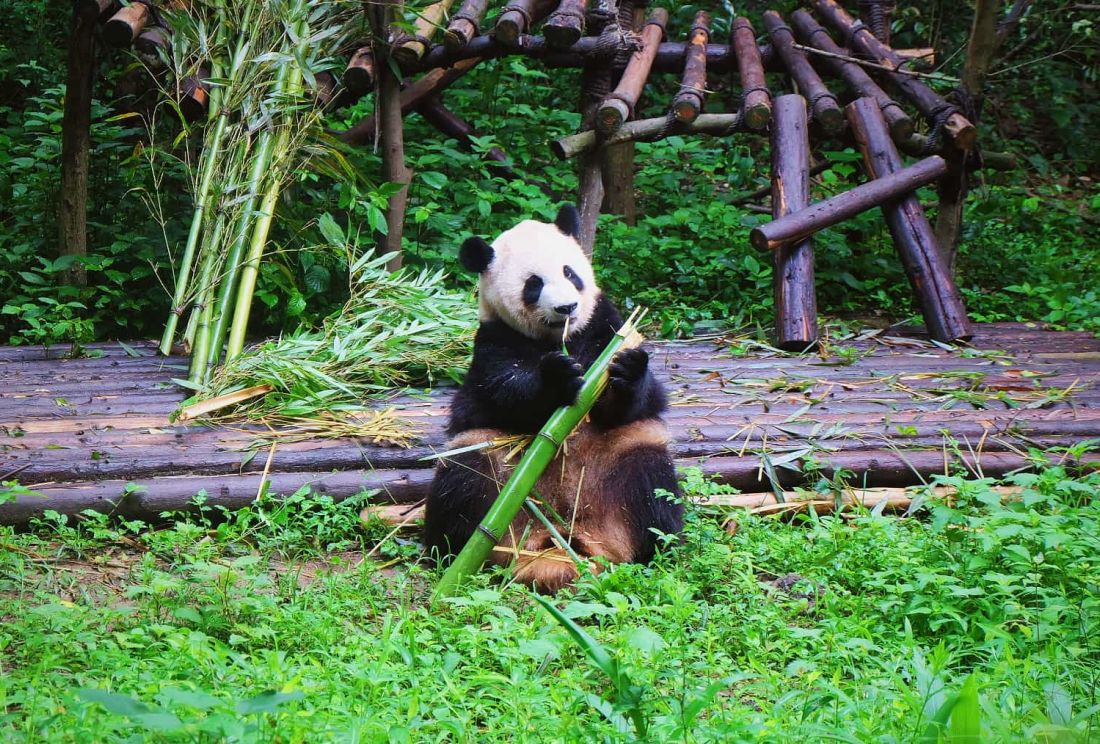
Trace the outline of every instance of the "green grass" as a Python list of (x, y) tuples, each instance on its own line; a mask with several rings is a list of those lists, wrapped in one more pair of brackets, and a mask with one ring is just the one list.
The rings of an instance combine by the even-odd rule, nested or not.
[[(690, 510), (684, 538), (649, 567), (621, 566), (583, 581), (577, 593), (557, 596), (556, 604), (584, 633), (565, 628), (502, 574), (479, 574), (469, 592), (433, 615), (425, 607), (438, 570), (416, 564), (417, 544), (392, 536), (364, 563), (359, 558), (389, 530), (358, 526), (357, 506), (299, 493), (283, 503), (270, 500), (213, 523), (202, 517), (170, 522), (159, 529), (92, 516), (75, 523), (47, 516), (31, 532), (0, 531), (0, 739), (17, 741), (627, 741), (642, 727), (652, 741), (964, 741), (980, 725), (982, 741), (1084, 742), (1097, 737), (1100, 570), (1100, 474), (1074, 477), (1058, 468), (1010, 479), (1026, 489), (1019, 500), (1003, 504), (985, 481), (956, 481), (963, 493), (950, 505), (931, 502), (918, 520), (863, 514), (801, 517), (788, 522), (737, 513), (735, 534), (723, 527), (726, 515)], [(586, 655), (577, 642), (588, 636), (606, 656)], [(696, 476), (687, 481), (693, 490), (714, 489)]]

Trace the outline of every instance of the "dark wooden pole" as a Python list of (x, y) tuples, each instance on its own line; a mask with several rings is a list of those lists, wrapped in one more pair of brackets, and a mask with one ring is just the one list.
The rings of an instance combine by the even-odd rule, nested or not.
[(384, 2), (368, 7), (368, 17), (371, 23), (374, 42), (374, 57), (380, 62), (377, 66), (377, 90), (375, 98), (375, 114), (379, 123), (379, 135), (382, 153), (383, 177), (387, 182), (401, 185), (399, 190), (390, 197), (386, 212), (387, 234), (380, 238), (380, 252), (395, 254), (386, 266), (392, 271), (402, 267), (402, 235), (411, 173), (405, 166), (403, 120), (400, 99), (400, 81), (389, 64), (386, 56), (388, 52), (387, 38), (394, 11), (394, 2)]
[(778, 12), (770, 10), (764, 13), (763, 21), (774, 49), (796, 84), (800, 93), (807, 99), (813, 118), (827, 134), (837, 134), (845, 128), (845, 118), (837, 99), (827, 88), (802, 51), (796, 49), (793, 32)]
[(201, 67), (197, 76), (190, 76), (180, 81), (180, 87), (178, 92), (180, 112), (187, 123), (194, 123), (204, 121), (207, 117), (207, 113), (209, 105), (209, 88), (206, 80), (212, 75), (209, 67)]
[[(834, 75), (843, 79), (850, 88), (859, 96), (875, 98), (883, 112), (895, 141), (901, 141), (912, 135), (914, 130), (913, 122), (901, 106), (887, 95), (862, 67), (857, 64), (833, 57), (819, 57), (815, 61)], [(800, 39), (804, 44), (835, 55), (846, 56), (845, 51), (835, 43), (824, 28), (818, 24), (808, 12), (800, 9), (794, 12), (791, 17), (791, 23)]]
[(480, 33), (480, 26), (489, 5), (489, 0), (465, 0), (457, 12), (451, 19), (442, 41), (446, 49), (450, 51), (462, 50), (472, 39)]
[[(601, 149), (597, 156), (600, 161), (601, 176), (604, 189), (604, 195), (601, 211), (619, 216), (626, 225), (633, 226), (637, 222), (637, 203), (635, 193), (635, 170), (636, 148), (633, 140), (617, 144), (611, 144)], [(635, 32), (645, 20), (644, 9), (632, 3), (616, 8), (618, 30), (635, 38)], [(624, 50), (611, 59), (611, 67), (620, 70), (624, 69), (630, 54)], [(601, 32), (607, 28), (606, 23)]]
[(123, 7), (109, 19), (103, 27), (102, 34), (104, 41), (109, 45), (120, 48), (128, 47), (135, 41), (142, 30), (151, 19), (151, 13), (149, 5), (143, 2), (134, 2), (129, 5)]
[[(936, 241), (933, 231), (915, 193), (883, 206), (883, 212), (923, 315), (929, 334), (938, 341), (951, 342), (970, 338), (971, 332), (962, 298)], [(872, 178), (881, 178), (901, 169), (902, 160), (891, 138), (877, 103), (872, 98), (860, 98), (847, 107), (850, 127), (863, 154), (865, 165)]]
[[(893, 82), (917, 107), (925, 118), (934, 126), (942, 126), (944, 132), (963, 150), (972, 149), (976, 139), (976, 130), (972, 123), (942, 97), (933, 91), (916, 77), (899, 73), (888, 73)], [(853, 18), (834, 0), (809, 0), (822, 18), (847, 41), (849, 46), (858, 53), (881, 65), (897, 69), (904, 65), (905, 61), (886, 45), (879, 41), (866, 26), (856, 26)]]
[[(422, 101), (436, 96), (476, 65), (480, 60), (475, 58), (458, 61), (452, 68), (432, 70), (404, 88), (400, 94), (400, 106), (403, 114), (415, 109)], [(366, 146), (374, 143), (377, 131), (377, 120), (374, 115), (369, 115), (348, 129), (338, 134), (339, 138), (345, 143), (358, 146)]]
[(685, 55), (685, 67), (679, 91), (673, 100), (671, 107), (672, 112), (681, 123), (689, 123), (695, 119), (702, 110), (706, 89), (706, 46), (709, 42), (710, 14), (703, 9), (696, 13), (693, 27), (689, 34)]
[(859, 213), (909, 194), (941, 177), (947, 170), (947, 163), (940, 156), (931, 156), (913, 165), (874, 179), (830, 198), (779, 217), (772, 222), (754, 228), (750, 234), (750, 241), (758, 250), (775, 249), (804, 239), (823, 229), (839, 223)]
[(761, 54), (756, 42), (754, 29), (747, 18), (737, 17), (732, 24), (730, 45), (735, 53), (742, 92), (741, 110), (746, 124), (750, 129), (761, 129), (766, 126), (771, 117), (771, 96), (767, 86)]
[(561, 0), (557, 8), (547, 19), (543, 27), (543, 34), (552, 48), (568, 48), (578, 41), (585, 32), (585, 17), (588, 0)]
[[(809, 203), (810, 152), (806, 101), (801, 95), (783, 95), (774, 100), (772, 139), (772, 211), (776, 219), (805, 209)], [(813, 347), (817, 340), (817, 322), (812, 243), (808, 237), (792, 245), (779, 248), (774, 253), (774, 295), (776, 322), (776, 344), (780, 349), (800, 351)]]
[(659, 7), (652, 10), (648, 20), (641, 33), (643, 48), (632, 56), (616, 88), (601, 104), (597, 113), (597, 128), (604, 133), (611, 133), (631, 117), (648, 77), (668, 20), (668, 10)]
[[(434, 95), (419, 102), (415, 110), (427, 121), (440, 132), (457, 140), (465, 149), (472, 150), (474, 145), (471, 138), (475, 133), (474, 127), (444, 106)], [(499, 148), (494, 147), (483, 153), (486, 158), (495, 162), (488, 166), (494, 173), (508, 180), (523, 180), (507, 164), (511, 159)]]
[(95, 53), (95, 25), (100, 12), (98, 6), (77, 5), (74, 9), (68, 48), (66, 87), (62, 125), (62, 140), (58, 254), (63, 257), (70, 256), (76, 260), (62, 274), (66, 283), (84, 287), (87, 283), (86, 270), (80, 259), (87, 255), (87, 200), (89, 167), (91, 104), (96, 64)]

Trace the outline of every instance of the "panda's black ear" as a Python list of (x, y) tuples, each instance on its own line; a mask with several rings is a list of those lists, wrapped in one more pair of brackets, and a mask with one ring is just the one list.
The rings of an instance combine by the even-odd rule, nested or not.
[(483, 239), (476, 236), (472, 236), (464, 241), (459, 252), (459, 259), (462, 266), (467, 270), (474, 273), (481, 273), (488, 267), (494, 256), (493, 248)]
[(562, 233), (579, 240), (581, 219), (578, 211), (574, 205), (566, 203), (561, 206), (557, 215), (554, 223)]

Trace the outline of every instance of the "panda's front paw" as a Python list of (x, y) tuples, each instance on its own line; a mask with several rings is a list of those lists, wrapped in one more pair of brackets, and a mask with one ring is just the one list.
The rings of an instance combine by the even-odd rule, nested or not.
[(557, 405), (571, 405), (576, 401), (577, 395), (583, 383), (583, 368), (571, 357), (560, 352), (551, 352), (542, 357), (539, 368), (544, 387)]
[(612, 389), (619, 391), (626, 391), (634, 388), (644, 379), (647, 372), (649, 359), (646, 351), (640, 348), (634, 348), (621, 351), (617, 354), (608, 369), (609, 375), (609, 384)]

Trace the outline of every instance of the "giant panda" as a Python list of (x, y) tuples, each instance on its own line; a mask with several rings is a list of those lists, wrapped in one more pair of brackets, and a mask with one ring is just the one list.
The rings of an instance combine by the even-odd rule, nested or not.
[[(536, 434), (556, 408), (575, 402), (584, 374), (623, 323), (618, 310), (597, 286), (591, 264), (578, 243), (580, 216), (572, 205), (563, 205), (553, 224), (528, 219), (501, 234), (491, 245), (477, 236), (463, 242), (458, 257), (463, 268), (479, 275), (479, 323), (469, 372), (451, 404), (448, 452), (507, 435)], [(621, 351), (609, 366), (609, 386), (539, 480), (533, 492), (572, 528), (563, 532), (581, 557), (601, 556), (612, 562), (647, 562), (653, 557), (659, 533), (678, 534), (682, 525), (682, 510), (662, 412), (666, 409), (666, 394), (650, 371), (647, 351), (636, 348)], [(424, 533), (426, 547), (438, 558), (452, 557), (463, 547), (488, 511), (517, 461), (502, 448), (485, 448), (449, 456), (438, 463), (426, 505)], [(497, 544), (539, 555), (520, 554), (514, 565), (514, 578), (551, 594), (578, 577), (573, 564), (556, 548), (547, 530), (523, 509)], [(494, 550), (491, 560), (506, 566), (515, 554)]]

